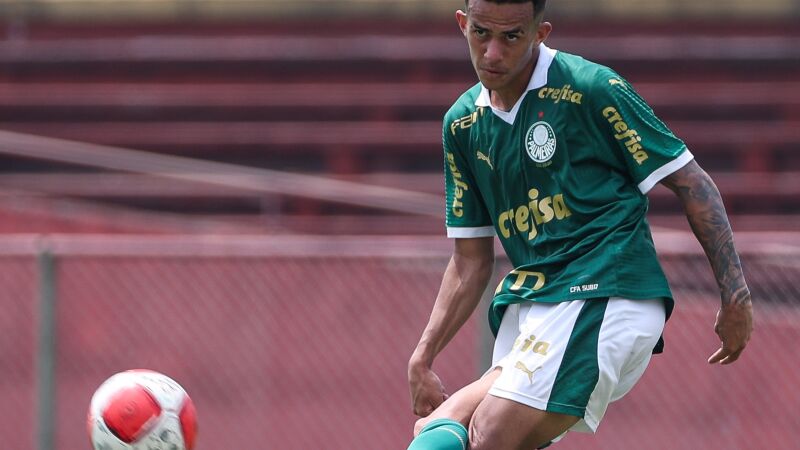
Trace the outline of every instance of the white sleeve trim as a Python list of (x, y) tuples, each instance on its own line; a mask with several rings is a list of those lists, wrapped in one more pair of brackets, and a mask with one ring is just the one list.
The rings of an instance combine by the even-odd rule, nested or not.
[(447, 238), (471, 238), (490, 237), (494, 237), (496, 233), (493, 226), (487, 226), (483, 227), (447, 227)]
[(682, 168), (695, 158), (687, 148), (680, 156), (652, 172), (649, 176), (638, 185), (639, 190), (644, 194), (647, 194), (660, 180)]

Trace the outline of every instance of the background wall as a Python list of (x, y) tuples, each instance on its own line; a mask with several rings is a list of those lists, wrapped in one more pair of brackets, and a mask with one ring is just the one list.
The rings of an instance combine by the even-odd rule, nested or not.
[[(461, 0), (428, 1), (422, 0), (347, 0), (343, 1), (321, 0), (139, 0), (1, 0), (0, 7), (4, 12), (39, 18), (85, 21), (87, 17), (102, 18), (174, 19), (183, 20), (200, 17), (213, 19), (228, 18), (249, 20), (254, 18), (332, 16), (336, 17), (366, 15), (400, 15), (408, 18), (435, 17), (450, 17), (453, 9), (464, 4)], [(733, 18), (768, 19), (783, 19), (800, 14), (797, 0), (764, 0), (757, 2), (746, 0), (730, 0), (721, 4), (712, 0), (695, 1), (685, 0), (609, 0), (598, 2), (579, 0), (550, 1), (548, 8), (557, 17), (649, 19), (680, 19), (701, 17), (714, 21)]]
[[(0, 0), (0, 283), (0, 370), (0, 435), (9, 449), (61, 450), (89, 448), (84, 422), (92, 390), (114, 372), (141, 366), (162, 371), (179, 380), (196, 400), (200, 423), (199, 449), (406, 448), (413, 422), (404, 366), (427, 318), (452, 245), (443, 235), (441, 117), (459, 94), (476, 82), (465, 45), (451, 18), (462, 1), (332, 1)], [(611, 66), (626, 78), (689, 147), (722, 191), (754, 295), (757, 331), (741, 362), (729, 367), (709, 367), (705, 361), (718, 344), (712, 328), (718, 297), (706, 258), (690, 233), (678, 201), (664, 188), (653, 189), (648, 219), (679, 306), (666, 331), (667, 353), (656, 358), (639, 386), (610, 412), (596, 436), (569, 436), (557, 448), (614, 448), (791, 449), (800, 438), (798, 364), (786, 349), (800, 337), (797, 282), (800, 248), (800, 2), (783, 0), (743, 1), (582, 1), (558, 0), (548, 7), (555, 30), (547, 44)], [(489, 344), (484, 304), (435, 365), (451, 392), (484, 371)], [(510, 269), (501, 255), (492, 285)]]

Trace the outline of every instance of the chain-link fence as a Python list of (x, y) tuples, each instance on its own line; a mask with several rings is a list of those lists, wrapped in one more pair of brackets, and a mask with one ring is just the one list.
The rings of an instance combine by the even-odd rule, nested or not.
[[(130, 368), (148, 368), (164, 372), (181, 382), (196, 402), (200, 425), (198, 450), (341, 449), (405, 449), (414, 423), (406, 381), (406, 362), (427, 319), (452, 245), (444, 238), (144, 238), (56, 237), (43, 242), (34, 238), (0, 238), (1, 326), (0, 429), (4, 449), (75, 450), (89, 448), (84, 419), (92, 391), (109, 375)], [(667, 352), (655, 358), (639, 386), (610, 410), (596, 437), (573, 434), (557, 446), (562, 449), (791, 449), (800, 441), (800, 365), (791, 346), (800, 339), (800, 309), (797, 305), (800, 251), (782, 246), (776, 250), (742, 250), (756, 305), (756, 333), (742, 360), (729, 367), (709, 366), (705, 361), (718, 344), (712, 329), (718, 298), (706, 257), (696, 251), (663, 249), (661, 255), (679, 305), (666, 330)], [(486, 345), (485, 312), (482, 308), (437, 361), (435, 368), (451, 391), (475, 378), (483, 369)], [(49, 304), (54, 305), (54, 395), (41, 396), (48, 391), (47, 310)], [(53, 449), (43, 448), (51, 419)], [(52, 260), (38, 256), (48, 247)], [(46, 300), (48, 289), (53, 288), (52, 304)], [(498, 273), (509, 268), (500, 260)]]

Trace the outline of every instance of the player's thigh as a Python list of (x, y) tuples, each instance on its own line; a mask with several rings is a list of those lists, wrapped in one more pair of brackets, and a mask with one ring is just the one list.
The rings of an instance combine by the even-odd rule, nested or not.
[(431, 421), (444, 418), (454, 420), (459, 422), (466, 427), (469, 427), (470, 419), (478, 406), (487, 394), (492, 385), (500, 374), (500, 369), (495, 369), (474, 382), (460, 389), (452, 395), (429, 415), (420, 419), (415, 423), (414, 430), (414, 435), (417, 436), (422, 429)]
[(470, 450), (532, 450), (544, 445), (564, 433), (580, 419), (576, 416), (544, 411), (507, 399), (488, 395), (480, 404), (473, 415), (469, 430)]

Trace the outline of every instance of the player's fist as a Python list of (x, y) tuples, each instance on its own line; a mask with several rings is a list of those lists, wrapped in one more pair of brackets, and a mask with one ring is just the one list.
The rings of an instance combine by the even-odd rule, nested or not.
[(448, 397), (440, 379), (429, 367), (412, 364), (410, 363), (408, 375), (412, 401), (412, 405), (414, 414), (421, 417), (425, 417), (432, 413)]
[(748, 342), (753, 328), (752, 305), (748, 297), (747, 301), (736, 302), (732, 302), (721, 307), (717, 315), (715, 326), (715, 331), (718, 335), (721, 341), (721, 347), (709, 358), (708, 363), (712, 363), (730, 364), (738, 359)]

